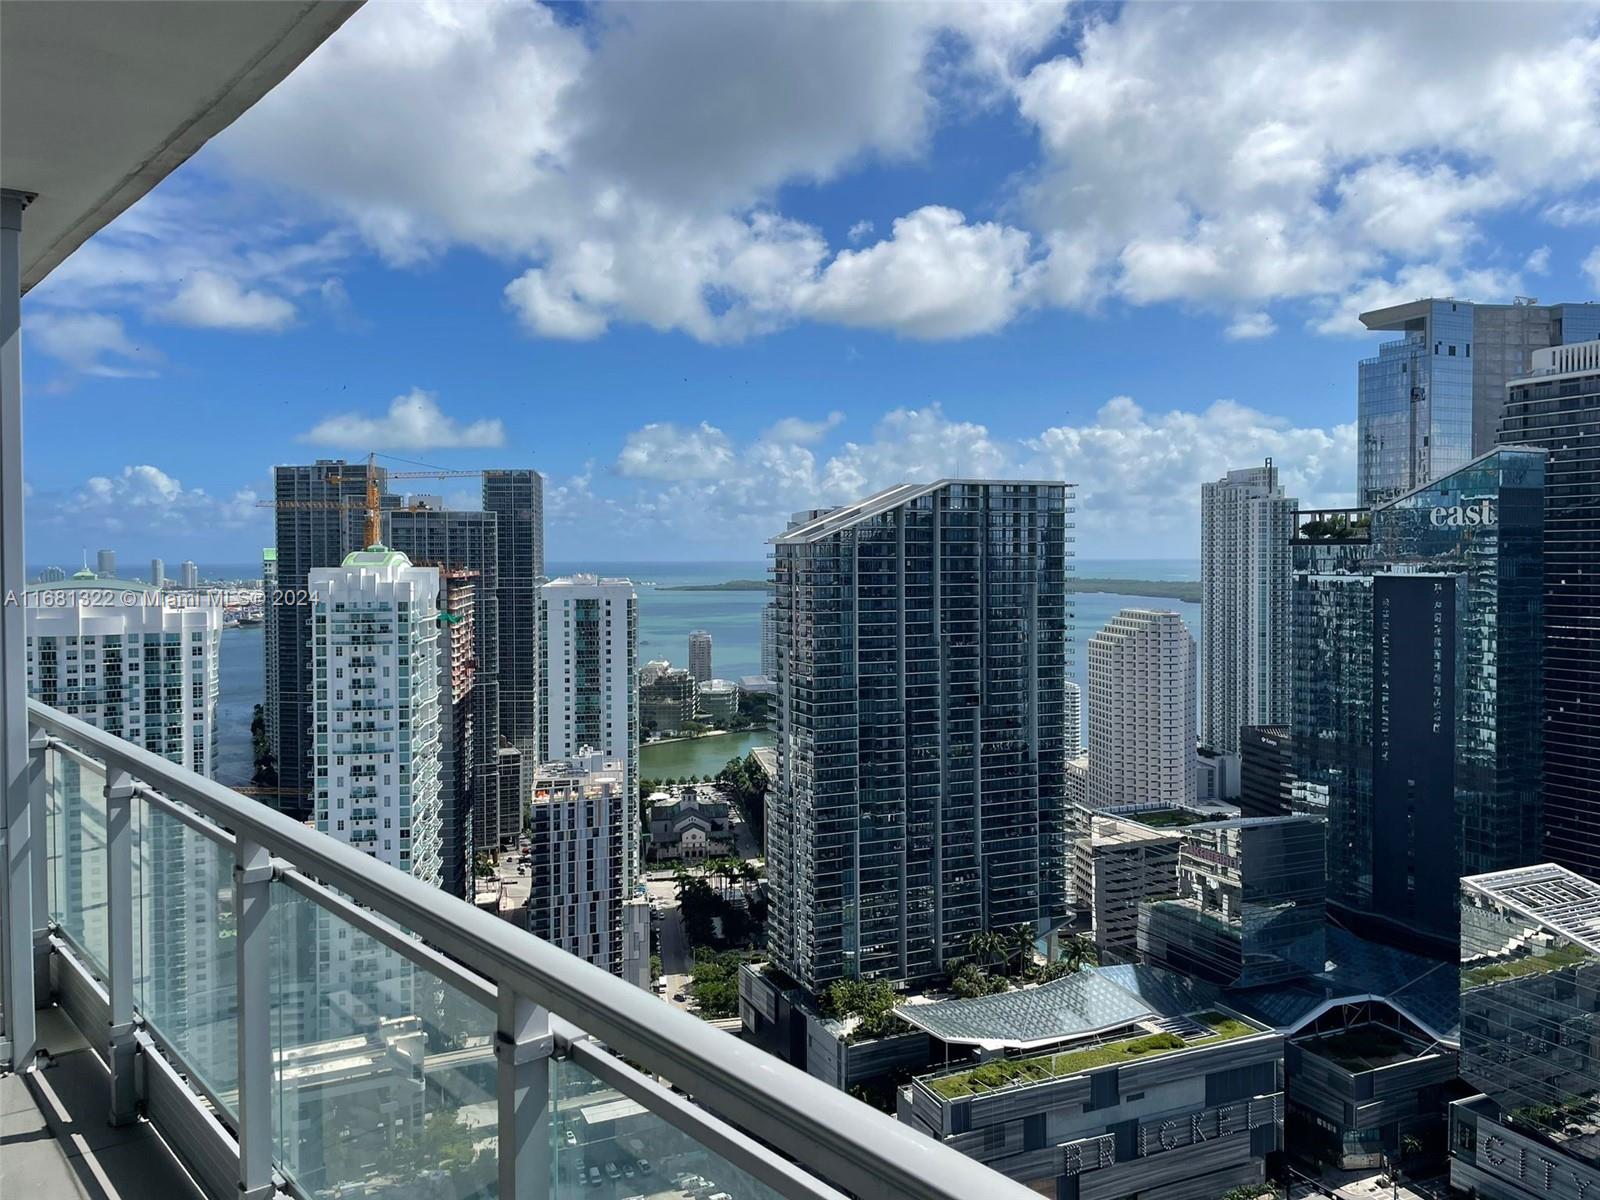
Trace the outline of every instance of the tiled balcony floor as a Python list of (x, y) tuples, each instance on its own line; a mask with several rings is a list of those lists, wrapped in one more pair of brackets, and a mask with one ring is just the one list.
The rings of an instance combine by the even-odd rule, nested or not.
[(0, 1200), (113, 1200), (117, 1198), (163, 1200), (200, 1200), (203, 1195), (147, 1120), (121, 1128), (107, 1125), (108, 1074), (71, 1022), (57, 1009), (39, 1011), (40, 1043), (51, 1050), (56, 1065), (27, 1075), (0, 1075)]

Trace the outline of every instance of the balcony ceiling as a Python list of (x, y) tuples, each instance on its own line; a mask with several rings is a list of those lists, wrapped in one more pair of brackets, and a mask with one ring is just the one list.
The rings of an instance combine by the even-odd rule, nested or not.
[(23, 216), (22, 291), (28, 291), (86, 240), (152, 188), (283, 79), (359, 7), (361, 0), (138, 0), (6, 0), (0, 7), (0, 186), (38, 194)]

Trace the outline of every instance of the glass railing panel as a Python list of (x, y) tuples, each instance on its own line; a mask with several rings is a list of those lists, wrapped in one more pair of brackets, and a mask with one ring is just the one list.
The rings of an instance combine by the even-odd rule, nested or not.
[(107, 978), (108, 933), (105, 775), (103, 769), (85, 765), (53, 746), (46, 751), (46, 790), (49, 903), (51, 915), (61, 930), (85, 955), (87, 966), (103, 981)]
[(237, 978), (231, 849), (219, 845), (137, 795), (132, 802), (135, 1002), (141, 1016), (180, 1058), (199, 1083), (234, 1117), (237, 1074)]
[(464, 1200), (493, 1197), (497, 1192), (495, 1013), (283, 883), (271, 884), (271, 1023), (275, 1157), (281, 1169), (310, 1197), (382, 1196)]
[(606, 1200), (622, 1200), (633, 1197), (726, 1196), (731, 1200), (779, 1200), (780, 1194), (595, 1076), (571, 1059), (554, 1059), (551, 1065), (553, 1161), (552, 1195), (561, 1198), (591, 1196)]

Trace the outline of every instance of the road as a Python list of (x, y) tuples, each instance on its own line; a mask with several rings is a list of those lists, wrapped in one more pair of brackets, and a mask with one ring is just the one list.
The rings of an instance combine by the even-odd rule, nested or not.
[(675, 887), (671, 876), (659, 873), (655, 876), (647, 878), (646, 886), (655, 908), (655, 920), (658, 933), (662, 966), (662, 979), (667, 985), (664, 997), (668, 1002), (680, 1007), (687, 1007), (672, 998), (686, 991), (692, 962), (681, 912), (678, 906)]

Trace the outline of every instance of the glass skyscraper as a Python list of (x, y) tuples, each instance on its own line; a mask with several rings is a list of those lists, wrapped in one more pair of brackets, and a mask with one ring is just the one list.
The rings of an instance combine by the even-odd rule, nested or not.
[(1494, 1200), (1552, 1197), (1575, 1200), (1600, 1187), (1600, 1045), (1593, 1034), (1600, 1017), (1600, 886), (1556, 865), (1547, 864), (1464, 879), (1460, 889), (1460, 1071), (1462, 1080), (1482, 1093), (1451, 1105), (1451, 1184), (1457, 1189)]
[(1600, 878), (1600, 339), (1536, 352), (1533, 375), (1511, 382), (1501, 434), (1504, 443), (1542, 446), (1547, 449), (1544, 557), (1544, 769), (1545, 857), (1591, 878)]
[(1366, 554), (1346, 558), (1344, 572), (1327, 572), (1326, 546), (1311, 539), (1298, 544), (1294, 599), (1294, 730), (1296, 791), (1329, 815), (1329, 904), (1366, 933), (1432, 954), (1454, 954), (1457, 880), (1462, 876), (1529, 864), (1539, 855), (1541, 746), (1540, 675), (1544, 452), (1508, 447), (1490, 453), (1373, 511)]
[(775, 964), (814, 994), (841, 978), (869, 976), (908, 981), (936, 980), (974, 932), (1028, 925), (1042, 933), (1066, 918), (1064, 817), (1063, 696), (1068, 635), (1066, 484), (945, 480), (931, 485), (900, 485), (840, 509), (797, 517), (773, 542), (775, 630), (779, 653), (777, 776), (768, 800), (769, 946)]
[(1401, 339), (1381, 345), (1377, 356), (1361, 361), (1358, 373), (1358, 497), (1363, 506), (1378, 504), (1449, 473), (1494, 447), (1508, 380), (1527, 372), (1535, 349), (1600, 337), (1600, 304), (1483, 304), (1447, 299), (1423, 299), (1360, 315), (1368, 330), (1400, 333)]

